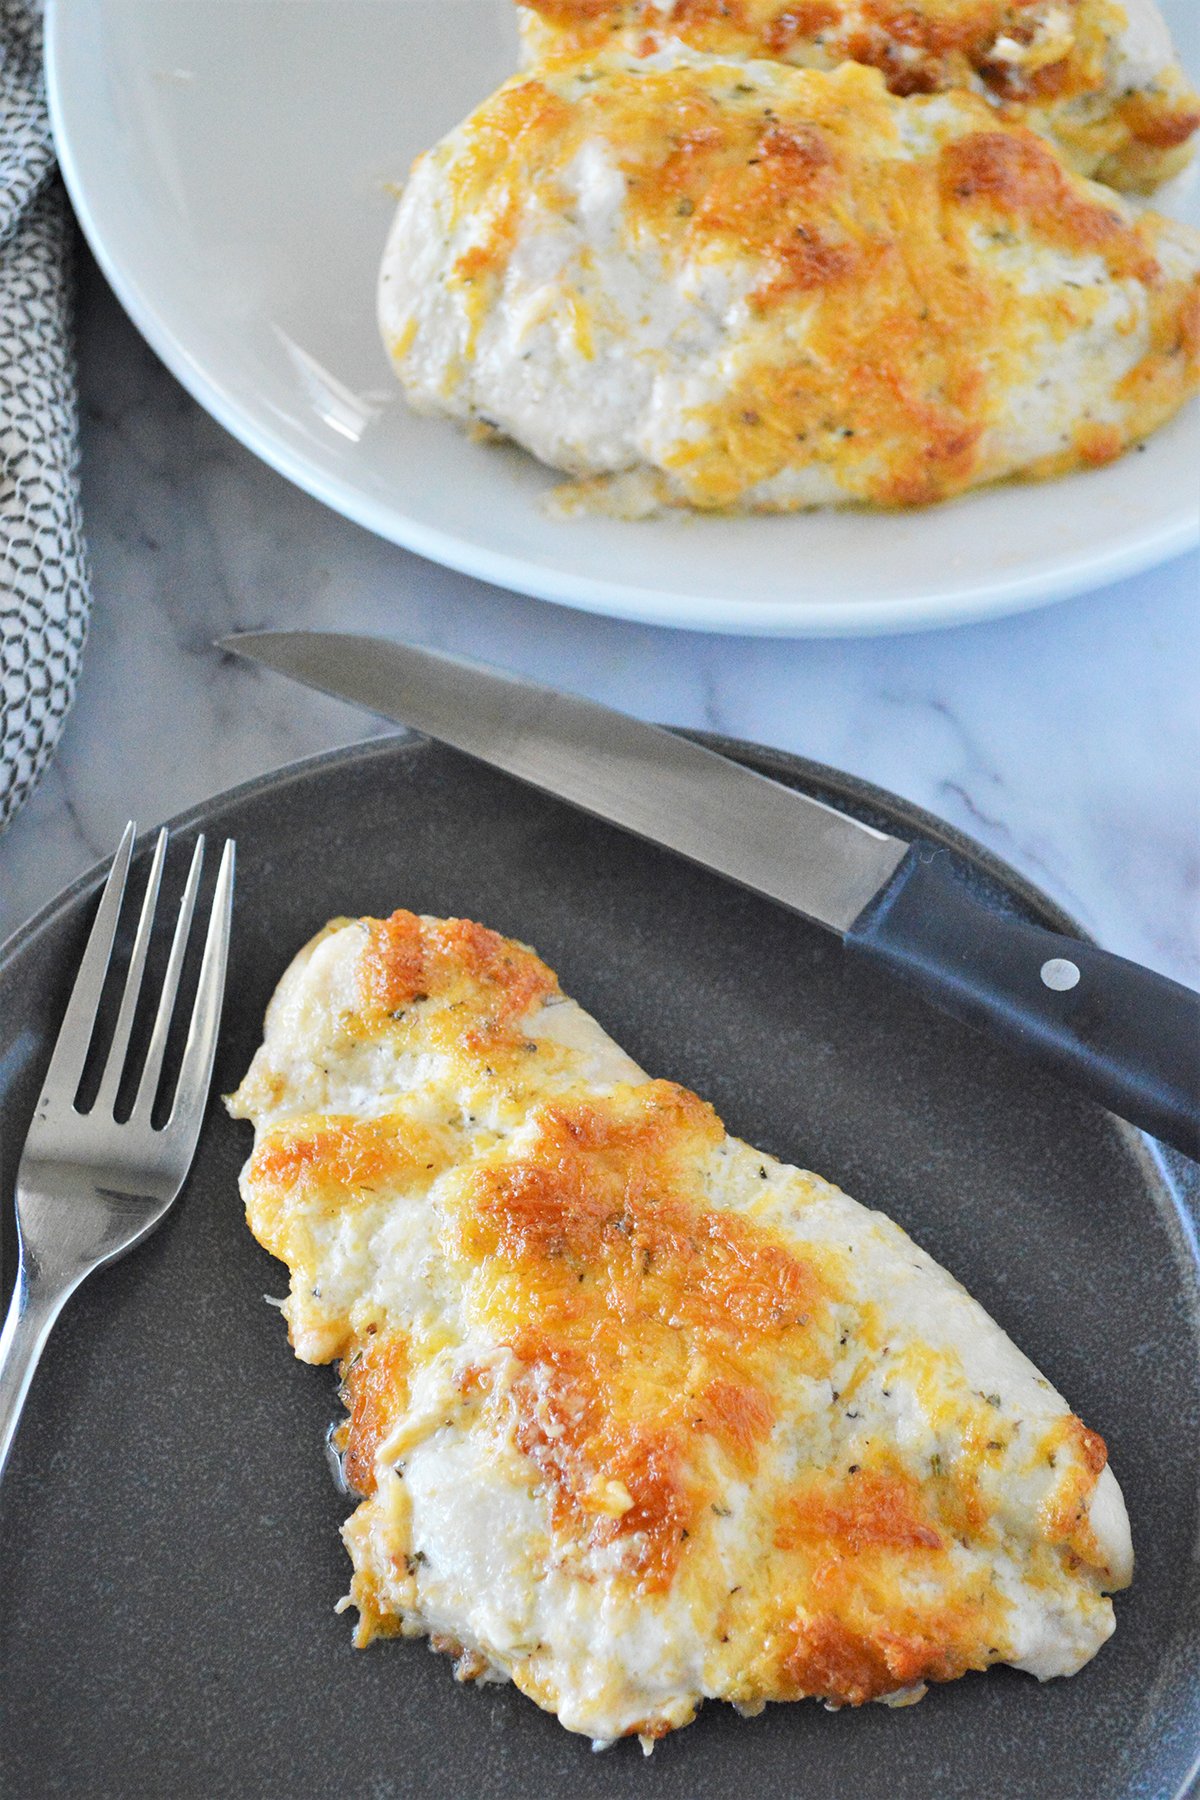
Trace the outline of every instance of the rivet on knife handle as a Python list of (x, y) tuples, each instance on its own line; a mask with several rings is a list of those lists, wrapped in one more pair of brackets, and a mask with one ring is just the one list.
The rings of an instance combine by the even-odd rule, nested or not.
[(1030, 1056), (1121, 1116), (1200, 1160), (1200, 995), (1152, 971), (1091, 945), (984, 906), (971, 894), (955, 857), (947, 850), (916, 842), (886, 887), (845, 935), (847, 949), (908, 982), (928, 1001)]
[[(995, 911), (972, 896), (947, 851), (905, 843), (656, 725), (474, 661), (387, 640), (340, 633), (264, 632), (226, 638), (221, 647), (400, 721), (769, 897), (836, 932), (851, 949), (915, 985), (924, 997), (1053, 1069), (1091, 1097), (1188, 1153), (1200, 1157), (1200, 996), (1119, 958)], [(1079, 972), (1047, 977), (1041, 971), (1059, 962)]]

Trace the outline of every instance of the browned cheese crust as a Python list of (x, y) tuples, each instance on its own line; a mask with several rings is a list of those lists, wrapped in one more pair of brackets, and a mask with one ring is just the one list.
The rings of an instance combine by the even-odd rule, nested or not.
[(877, 67), (898, 96), (973, 87), (1005, 111), (1054, 136), (1078, 172), (1128, 190), (1148, 191), (1182, 168), (1200, 122), (1200, 98), (1175, 63), (1133, 82), (1122, 77), (1119, 48), (1130, 18), (1119, 0), (1000, 0), (524, 0), (527, 46), (538, 56), (623, 46), (649, 55), (673, 38), (698, 51), (724, 56), (763, 57), (828, 69), (848, 60)]
[[(897, 1229), (820, 1181), (729, 1140), (713, 1108), (671, 1081), (646, 1080), (570, 1001), (535, 953), (476, 924), (403, 913), (344, 925), (304, 954), (280, 991), (266, 1041), (232, 1106), (260, 1123), (242, 1185), (252, 1231), (292, 1271), (289, 1326), (299, 1356), (339, 1362), (347, 1411), (337, 1442), (359, 1507), (346, 1526), (360, 1641), (425, 1630), (472, 1677), (497, 1666), (577, 1731), (654, 1738), (687, 1721), (705, 1693), (757, 1711), (765, 1701), (814, 1696), (850, 1706), (984, 1668), (1042, 1640), (1019, 1622), (1023, 1605), (1069, 1622), (1062, 1671), (1087, 1658), (1112, 1627), (1104, 1590), (1129, 1578), (1090, 1516), (1106, 1450), (964, 1294)], [(481, 1584), (461, 1576), (462, 1519), (480, 1518), (490, 1574)], [(516, 1582), (514, 1607), (543, 1608), (516, 1648), (504, 1640), (501, 1596)], [(904, 1282), (921, 1284), (963, 1328), (896, 1304)], [(988, 1338), (983, 1353), (1005, 1393), (984, 1390), (971, 1332)], [(659, 1663), (637, 1641), (647, 1628), (662, 1634)], [(347, 1104), (368, 1069), (379, 1090)]]

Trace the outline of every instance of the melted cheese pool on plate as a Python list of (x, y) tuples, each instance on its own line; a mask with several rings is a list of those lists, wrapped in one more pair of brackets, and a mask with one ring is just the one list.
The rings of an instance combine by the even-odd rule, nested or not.
[(382, 1634), (424, 1635), (456, 1657), (460, 1677), (508, 1678), (570, 1729), (603, 1740), (640, 1733), (645, 1744), (688, 1721), (709, 1696), (754, 1713), (767, 1701), (817, 1696), (835, 1705), (919, 1697), (923, 1685), (1006, 1661), (1043, 1678), (1079, 1670), (1114, 1629), (1108, 1591), (1128, 1584), (1133, 1566), (1127, 1518), (1101, 1442), (962, 1288), (884, 1216), (727, 1135), (711, 1107), (671, 1081), (649, 1080), (575, 1003), (533, 952), (474, 923), (396, 915), (333, 924), (296, 957), (271, 1001), (264, 1042), (230, 1107), (257, 1131), (241, 1184), (252, 1232), (292, 1273), (284, 1314), (299, 1358), (340, 1364), (347, 1415), (337, 1440), (359, 1505), (344, 1527), (361, 1645)]
[(571, 500), (630, 514), (665, 506), (776, 512), (839, 504), (921, 505), (1012, 476), (1040, 477), (1108, 462), (1172, 416), (1200, 383), (1200, 236), (1071, 174), (1051, 145), (966, 92), (897, 99), (876, 70), (849, 63), (832, 72), (714, 59), (677, 47), (669, 53), (553, 61), (512, 79), (414, 166), (380, 269), (379, 316), (384, 341), (411, 405), (511, 439), (581, 482)]

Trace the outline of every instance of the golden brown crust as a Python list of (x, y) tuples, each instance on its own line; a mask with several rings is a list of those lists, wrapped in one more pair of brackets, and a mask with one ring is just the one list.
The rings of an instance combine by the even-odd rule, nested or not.
[(928, 1504), (912, 1478), (895, 1469), (857, 1470), (840, 1481), (824, 1476), (799, 1485), (787, 1501), (775, 1536), (778, 1547), (786, 1549), (814, 1547), (843, 1556), (859, 1556), (873, 1547), (942, 1550), (944, 1538), (930, 1521)]
[(380, 1445), (404, 1413), (408, 1400), (408, 1348), (404, 1335), (395, 1329), (385, 1333), (369, 1332), (363, 1345), (342, 1368), (343, 1395), (349, 1414), (338, 1447), (342, 1454), (345, 1480), (352, 1491), (365, 1498), (376, 1492), (376, 1458)]
[[(955, 1354), (916, 1337), (899, 1346), (861, 1280), (850, 1225), (804, 1235), (805, 1206), (829, 1206), (834, 1191), (734, 1144), (709, 1105), (670, 1081), (514, 1088), (496, 1046), (519, 1046), (556, 979), (531, 951), (467, 921), (430, 921), (399, 913), (346, 928), (357, 955), (328, 979), (333, 1032), (406, 1060), (452, 1060), (447, 1087), (388, 1094), (386, 1111), (284, 1117), (263, 1132), (244, 1179), (249, 1219), (258, 1239), (292, 1266), (293, 1292), (317, 1293), (344, 1252), (354, 1261), (370, 1243), (381, 1255), (380, 1287), (329, 1320), (323, 1353), (339, 1356), (347, 1416), (335, 1442), (360, 1505), (348, 1525), (359, 1641), (422, 1628), (421, 1583), (428, 1559), (416, 1540), (404, 1463), (437, 1436), (480, 1444), (480, 1471), (543, 1505), (536, 1561), (517, 1575), (531, 1584), (573, 1570), (584, 1610), (592, 1601), (675, 1606), (679, 1631), (700, 1630), (706, 1645), (704, 1688), (754, 1711), (766, 1700), (813, 1695), (852, 1706), (999, 1661), (1011, 1641), (1012, 1599), (992, 1570), (1012, 1550), (1005, 1481), (1025, 1479), (1023, 1422), (965, 1383)], [(1028, 1451), (1045, 1501), (1019, 1554), (1020, 1579), (1073, 1603), (1101, 1605), (1087, 1572), (1101, 1564), (1087, 1509), (1106, 1459), (1102, 1440), (1072, 1415), (1056, 1413)], [(515, 1134), (468, 1139), (443, 1119), (455, 1083), (480, 1107), (520, 1107)], [(514, 1659), (513, 1679), (543, 1705), (560, 1708), (563, 1678), (545, 1644)], [(469, 1679), (491, 1666), (468, 1632), (439, 1627), (434, 1638)], [(687, 1704), (666, 1713), (639, 1707), (621, 1728), (655, 1738), (691, 1716)], [(889, 1408), (893, 1382), (925, 1447), (915, 1454)], [(423, 1235), (413, 1271), (396, 1270), (419, 1226)], [(348, 975), (364, 1006), (360, 1017), (342, 1011)]]
[(1029, 130), (978, 131), (947, 146), (941, 156), (943, 186), (948, 198), (991, 208), (1035, 232), (1041, 240), (1075, 253), (1098, 252), (1114, 278), (1132, 277), (1148, 287), (1157, 284), (1161, 271), (1143, 233), (1094, 189), (1084, 190), (1072, 181), (1051, 148)]
[(893, 93), (903, 96), (974, 87), (1015, 118), (1028, 111), (1030, 122), (1060, 139), (1078, 171), (1141, 191), (1167, 178), (1180, 167), (1180, 153), (1200, 127), (1200, 99), (1175, 67), (1131, 91), (1113, 74), (1127, 17), (1118, 0), (1058, 0), (1051, 10), (1036, 0), (670, 0), (523, 0), (536, 54), (593, 53), (619, 45), (648, 56), (674, 38), (696, 50), (721, 56), (764, 57), (828, 69), (847, 59), (879, 69)]
[(1121, 104), (1121, 116), (1135, 142), (1155, 150), (1174, 150), (1186, 144), (1200, 127), (1200, 105), (1156, 106), (1143, 95), (1132, 95)]
[[(576, 81), (581, 65), (563, 63), (509, 83), (478, 110), (448, 172), (457, 217), (475, 217), (479, 233), (451, 274), (478, 323), (503, 287), (518, 214), (531, 204), (551, 208), (581, 145), (600, 143), (622, 168), (629, 236), (658, 245), (667, 270), (753, 260), (763, 272), (749, 296), (748, 341), (764, 348), (736, 359), (726, 395), (698, 409), (659, 463), (693, 507), (742, 506), (760, 485), (800, 469), (831, 469), (848, 497), (887, 507), (929, 504), (1013, 469), (1001, 461), (1006, 395), (1029, 379), (1030, 344), (1088, 332), (1103, 297), (1090, 271), (1044, 264), (1040, 281), (1026, 285), (1004, 265), (994, 243), (1035, 256), (1100, 257), (1111, 282), (1138, 284), (1149, 299), (1127, 298), (1130, 331), (1137, 306), (1147, 304), (1154, 324), (1144, 362), (1113, 394), (1096, 387), (1072, 417), (1065, 398), (1059, 450), (1033, 465), (1034, 476), (1103, 464), (1161, 423), (1198, 385), (1200, 366), (1188, 346), (1200, 278), (1165, 277), (1157, 250), (1162, 220), (1134, 216), (1114, 197), (1072, 175), (1051, 146), (1026, 127), (1003, 123), (970, 96), (954, 96), (955, 116), (931, 125), (905, 108), (946, 108), (948, 101), (896, 102), (871, 71), (848, 64), (835, 75), (790, 70), (769, 77), (722, 64), (639, 69), (613, 63), (596, 80)], [(910, 128), (933, 136), (920, 155), (899, 154), (900, 133)]]
[(444, 998), (451, 988), (471, 1004), (474, 1032), (494, 1038), (502, 1037), (511, 1021), (558, 988), (556, 978), (533, 952), (470, 920), (454, 919), (427, 921), (401, 908), (385, 920), (366, 920), (367, 946), (360, 966), (364, 1017), (385, 1021), (432, 997)]
[[(556, 1526), (577, 1541), (597, 1546), (636, 1536), (638, 1575), (650, 1591), (666, 1587), (716, 1490), (704, 1472), (711, 1448), (746, 1477), (776, 1418), (776, 1394), (789, 1372), (824, 1359), (814, 1344), (814, 1324), (829, 1306), (825, 1282), (776, 1236), (735, 1215), (707, 1210), (691, 1199), (692, 1171), (701, 1154), (724, 1137), (712, 1108), (673, 1084), (655, 1081), (612, 1101), (549, 1106), (539, 1114), (535, 1142), (517, 1158), (478, 1171), (461, 1221), (462, 1254), (489, 1267), (489, 1328), (516, 1353), (526, 1372), (517, 1389), (518, 1442), (553, 1485)], [(592, 1478), (598, 1468), (619, 1487), (597, 1491)]]

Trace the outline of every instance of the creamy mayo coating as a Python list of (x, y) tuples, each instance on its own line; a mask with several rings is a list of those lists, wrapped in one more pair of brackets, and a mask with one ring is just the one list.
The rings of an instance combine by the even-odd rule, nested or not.
[(839, 504), (920, 505), (1011, 476), (1039, 477), (1106, 463), (1168, 419), (1200, 383), (1200, 236), (1070, 174), (1049, 144), (964, 92), (896, 99), (875, 70), (849, 64), (832, 73), (711, 58), (678, 46), (652, 55), (554, 61), (513, 79), (414, 166), (381, 265), (378, 314), (385, 344), (412, 406), (513, 440), (578, 481), (559, 501), (632, 514), (667, 506), (770, 511)]
[(649, 1081), (526, 948), (473, 924), (404, 914), (335, 924), (297, 956), (270, 1005), (264, 1042), (230, 1108), (257, 1128), (242, 1184), (251, 1229), (292, 1271), (285, 1314), (297, 1356), (340, 1363), (348, 1415), (337, 1442), (359, 1505), (345, 1526), (360, 1644), (382, 1634), (428, 1635), (467, 1679), (509, 1678), (568, 1727), (602, 1741), (637, 1733), (647, 1746), (716, 1697), (754, 1713), (769, 1699), (909, 1702), (935, 1681), (1005, 1660), (1041, 1678), (1076, 1672), (1113, 1631), (1111, 1591), (1133, 1572), (1128, 1520), (1101, 1442), (965, 1291), (881, 1213), (727, 1135), (710, 1107), (668, 1081)]

